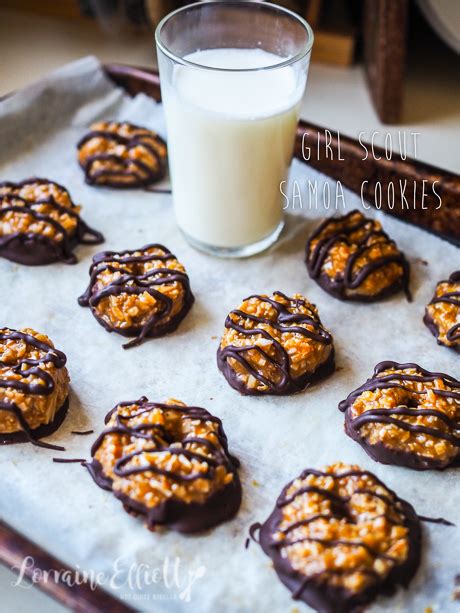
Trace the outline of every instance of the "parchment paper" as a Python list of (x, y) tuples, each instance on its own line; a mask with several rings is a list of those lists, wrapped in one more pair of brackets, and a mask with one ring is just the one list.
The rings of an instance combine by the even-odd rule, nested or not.
[[(5, 520), (73, 567), (104, 573), (103, 585), (138, 609), (164, 612), (280, 612), (309, 609), (302, 603), (294, 603), (257, 544), (244, 547), (249, 525), (268, 516), (282, 487), (303, 469), (341, 460), (372, 470), (421, 514), (459, 521), (458, 470), (422, 473), (375, 463), (343, 433), (343, 416), (337, 409), (338, 402), (369, 377), (375, 364), (384, 359), (417, 362), (429, 369), (460, 375), (458, 355), (438, 345), (422, 323), (423, 311), (437, 281), (460, 267), (458, 249), (420, 230), (372, 211), (407, 255), (412, 267), (413, 303), (408, 304), (402, 294), (375, 305), (344, 304), (330, 297), (308, 278), (303, 261), (305, 240), (319, 219), (334, 211), (299, 209), (289, 212), (282, 240), (268, 252), (252, 259), (236, 261), (211, 258), (192, 249), (182, 238), (174, 223), (171, 196), (137, 190), (119, 191), (86, 186), (76, 160), (75, 144), (93, 120), (110, 118), (126, 119), (164, 132), (161, 106), (141, 94), (132, 100), (108, 81), (95, 58), (86, 58), (64, 68), (0, 104), (1, 179), (19, 180), (32, 175), (48, 177), (67, 186), (75, 202), (83, 204), (82, 218), (106, 235), (105, 249), (135, 248), (157, 240), (170, 248), (187, 267), (197, 304), (176, 333), (124, 352), (122, 336), (108, 334), (76, 300), (87, 286), (91, 256), (101, 247), (78, 247), (79, 264), (29, 268), (0, 260), (2, 325), (18, 328), (28, 326), (47, 333), (66, 354), (72, 383), (71, 410), (63, 426), (49, 441), (66, 446), (65, 454), (23, 445), (2, 448), (0, 512)], [(113, 495), (98, 488), (79, 464), (54, 464), (51, 457), (89, 457), (89, 446), (103, 426), (103, 416), (118, 402), (143, 395), (158, 401), (173, 397), (204, 407), (223, 419), (231, 451), (241, 459), (244, 500), (237, 518), (201, 536), (185, 537), (172, 532), (149, 533), (139, 521), (127, 515)], [(334, 333), (338, 370), (332, 377), (301, 394), (285, 398), (244, 398), (231, 389), (216, 367), (215, 354), (226, 314), (249, 294), (280, 289), (287, 294), (301, 292), (318, 305), (323, 323)], [(423, 563), (409, 590), (373, 604), (371, 611), (422, 612), (427, 605), (442, 613), (459, 609), (452, 599), (455, 575), (460, 571), (460, 528), (424, 524)], [(295, 161), (291, 172), (301, 186), (309, 179), (318, 181), (320, 194), (323, 177)], [(346, 191), (347, 210), (362, 206), (358, 198)], [(85, 437), (71, 435), (71, 431), (93, 428), (96, 434)], [(140, 587), (126, 582), (141, 575)]]

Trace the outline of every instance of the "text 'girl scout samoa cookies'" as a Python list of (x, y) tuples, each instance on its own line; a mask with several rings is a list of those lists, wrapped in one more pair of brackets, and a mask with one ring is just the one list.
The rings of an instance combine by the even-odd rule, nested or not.
[(447, 346), (460, 352), (460, 271), (452, 273), (449, 279), (438, 283), (433, 297), (431, 301), (427, 306), (425, 310), (424, 322), (431, 332), (437, 339), (438, 344)]
[(166, 403), (150, 402), (143, 397), (136, 401), (119, 403), (106, 417), (106, 428), (93, 445), (91, 452), (93, 459), (87, 466), (96, 483), (102, 488), (113, 491), (114, 495), (121, 500), (126, 511), (135, 515), (143, 516), (149, 529), (153, 529), (157, 526), (165, 526), (183, 533), (202, 531), (232, 518), (238, 511), (241, 501), (241, 487), (237, 471), (240, 462), (230, 454), (221, 421), (202, 408), (186, 406), (183, 402), (171, 399)]
[(457, 463), (460, 457), (460, 382), (446, 374), (428, 371), (413, 363), (401, 364), (386, 360), (377, 365), (371, 378), (339, 404), (339, 409), (345, 413), (345, 431), (353, 439), (357, 441), (374, 460), (387, 464), (400, 465), (419, 470), (444, 468)]
[(163, 178), (166, 174), (167, 162), (167, 151), (166, 144), (158, 134), (145, 128), (134, 125), (127, 122), (116, 122), (102, 121), (92, 125), (89, 133), (85, 135), (78, 144), (78, 161), (85, 173), (85, 179), (88, 184), (99, 186), (105, 186), (119, 188), (129, 188), (146, 186)]
[(217, 354), (218, 366), (231, 386), (239, 392), (250, 395), (265, 394), (290, 394), (301, 391), (311, 383), (332, 373), (334, 369), (334, 347), (332, 337), (322, 324), (316, 307), (299, 294), (289, 297), (278, 291), (271, 296), (263, 295), (253, 295), (245, 299), (240, 306), (228, 315), (225, 324), (225, 329)]
[(420, 521), (412, 506), (400, 498), (370, 472), (361, 470), (358, 466), (337, 463), (319, 470), (308, 469), (284, 488), (271, 515), (260, 528), (260, 543), (264, 551), (272, 560), (278, 576), (293, 594), (294, 598), (302, 600), (318, 611), (332, 613), (343, 613), (360, 610), (362, 606), (370, 602), (379, 594), (391, 594), (398, 584), (408, 586), (420, 563), (421, 535)]
[(72, 251), (77, 244), (98, 244), (104, 241), (102, 234), (93, 230), (82, 221), (79, 215), (81, 207), (74, 204), (66, 188), (48, 179), (30, 178), (18, 183), (8, 182), (0, 183), (0, 256), (15, 262), (28, 265), (43, 265), (58, 261), (73, 264), (77, 261)]
[(60, 351), (56, 349), (50, 339), (45, 335), (28, 328), (18, 331), (3, 327), (0, 331), (0, 444), (4, 444), (29, 441), (38, 446), (56, 449), (62, 448), (37, 441), (37, 439), (50, 435), (60, 426), (64, 419), (68, 408), (69, 378), (66, 366), (66, 356)]
[(90, 270), (90, 283), (85, 293), (77, 300), (81, 306), (89, 306), (96, 320), (110, 332), (116, 332), (124, 336), (137, 337), (122, 347), (127, 348), (140, 344), (148, 337), (156, 337), (164, 335), (175, 330), (191, 308), (194, 298), (190, 288), (189, 279), (184, 267), (166, 247), (158, 244), (152, 244), (139, 249), (119, 252), (106, 251), (95, 255)]
[(399, 250), (394, 241), (389, 238), (377, 221), (365, 217), (358, 211), (353, 211), (344, 216), (325, 220), (312, 234), (307, 242), (306, 253), (306, 263), (309, 274), (326, 292), (339, 299), (372, 302), (393, 294), (403, 289), (409, 300), (409, 265), (405, 257)]

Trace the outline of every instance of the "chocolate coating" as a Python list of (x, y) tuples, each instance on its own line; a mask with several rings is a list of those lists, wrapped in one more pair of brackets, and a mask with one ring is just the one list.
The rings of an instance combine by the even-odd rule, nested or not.
[[(255, 295), (247, 297), (245, 301), (254, 298), (269, 304), (275, 309), (277, 316), (276, 321), (272, 321), (260, 316), (237, 309), (232, 311), (227, 317), (225, 323), (225, 328), (234, 330), (244, 336), (260, 335), (263, 339), (267, 339), (275, 348), (275, 356), (269, 355), (268, 351), (259, 345), (251, 344), (242, 346), (231, 344), (224, 347), (220, 346), (217, 352), (217, 364), (219, 369), (224, 375), (231, 387), (243, 394), (252, 395), (284, 395), (296, 393), (303, 390), (309, 385), (331, 374), (335, 368), (333, 340), (331, 334), (323, 327), (319, 317), (303, 313), (292, 313), (287, 306), (268, 296)], [(289, 354), (285, 347), (266, 330), (259, 326), (252, 328), (247, 328), (237, 323), (232, 319), (232, 315), (239, 317), (258, 324), (267, 324), (282, 334), (287, 333), (297, 334), (326, 346), (331, 346), (330, 354), (324, 362), (319, 364), (313, 372), (308, 372), (298, 377), (294, 378), (291, 373), (291, 362)], [(279, 381), (274, 381), (264, 376), (262, 372), (249, 363), (245, 353), (256, 350), (263, 360), (271, 364), (280, 375)], [(266, 386), (265, 390), (250, 388), (229, 363), (231, 359), (242, 365), (247, 373)], [(290, 307), (295, 307), (300, 304), (307, 305), (306, 301), (301, 298), (290, 298), (278, 291), (273, 294), (288, 302)]]
[[(61, 236), (61, 240), (51, 238), (40, 232), (26, 231), (17, 231), (0, 236), (0, 256), (11, 261), (30, 266), (50, 264), (59, 261), (69, 264), (75, 264), (77, 260), (72, 250), (79, 244), (101, 244), (104, 240), (103, 235), (89, 227), (79, 216), (78, 208), (73, 202), (67, 190), (61, 185), (47, 179), (31, 177), (19, 183), (7, 182), (0, 183), (0, 221), (7, 213), (16, 213), (20, 215), (30, 215), (37, 222), (42, 222), (46, 227), (50, 227)], [(34, 200), (24, 198), (14, 193), (29, 184), (46, 185), (51, 185), (62, 191), (67, 196), (71, 207), (66, 207), (57, 202), (52, 195)], [(70, 233), (55, 219), (49, 214), (37, 211), (37, 207), (47, 204), (55, 211), (74, 218), (76, 222), (75, 230)]]
[[(376, 365), (373, 376), (339, 404), (339, 410), (345, 413), (345, 433), (360, 444), (370, 457), (378, 462), (403, 466), (417, 470), (442, 469), (459, 464), (460, 456), (460, 382), (447, 374), (427, 371), (415, 363), (400, 364), (392, 361), (385, 361)], [(357, 417), (353, 417), (351, 413), (353, 403), (364, 392), (369, 391), (391, 389), (410, 391), (402, 384), (402, 380), (413, 381), (422, 384), (441, 378), (444, 386), (450, 387), (453, 391), (442, 389), (431, 392), (441, 397), (453, 399), (459, 406), (456, 417), (450, 417), (445, 413), (435, 408), (421, 408), (403, 405), (391, 408), (376, 408), (364, 411)], [(454, 458), (438, 458), (392, 447), (380, 442), (371, 444), (360, 428), (367, 424), (392, 424), (409, 433), (421, 433), (447, 442), (457, 448), (458, 452)], [(406, 417), (429, 416), (437, 418), (441, 424), (432, 423), (428, 425), (409, 423), (401, 418)], [(379, 377), (380, 373), (391, 368), (398, 369), (416, 369), (419, 374), (391, 373)], [(428, 390), (422, 387), (418, 394), (423, 395), (427, 394)]]
[[(138, 250), (126, 250), (121, 252), (105, 251), (95, 255), (90, 269), (90, 282), (86, 291), (78, 300), (79, 306), (89, 306), (96, 320), (107, 330), (124, 336), (137, 337), (122, 347), (126, 349), (140, 344), (147, 338), (159, 337), (174, 331), (189, 311), (194, 301), (194, 297), (191, 290), (188, 275), (184, 272), (163, 266), (144, 272), (136, 273), (121, 267), (115, 269), (113, 265), (114, 261), (121, 264), (140, 264), (157, 261), (162, 262), (177, 258), (165, 247), (157, 243), (145, 246)], [(123, 328), (115, 327), (98, 315), (97, 306), (101, 300), (109, 296), (130, 295), (139, 295), (147, 293), (160, 303), (160, 310), (143, 325), (133, 325)], [(183, 289), (184, 293), (183, 306), (177, 313), (166, 321), (173, 306), (171, 299), (157, 289), (159, 285), (178, 283)], [(122, 273), (119, 277), (103, 287), (97, 287), (98, 275), (105, 271)], [(142, 253), (149, 249), (161, 249), (165, 254), (152, 254), (134, 255), (137, 251)]]
[[(127, 122), (100, 122), (92, 125), (91, 129), (79, 142), (77, 146), (79, 153), (79, 162), (85, 174), (85, 182), (94, 186), (105, 186), (115, 188), (127, 188), (144, 187), (160, 180), (166, 175), (167, 162), (166, 143), (157, 133), (137, 125)], [(85, 149), (88, 144), (91, 146), (90, 153), (86, 153)]]
[[(438, 325), (434, 320), (427, 307), (423, 320), (425, 324), (436, 339), (438, 344), (449, 348), (459, 353), (460, 353), (460, 323), (454, 324), (448, 331), (445, 338), (453, 344), (447, 344), (440, 339), (440, 333)], [(460, 291), (449, 291), (439, 296), (435, 293), (428, 306), (431, 305), (441, 303), (449, 304), (459, 308), (459, 314), (460, 312)], [(439, 283), (456, 283), (460, 284), (460, 271), (456, 271), (450, 275), (449, 279)]]
[[(149, 530), (154, 530), (156, 526), (165, 526), (182, 533), (193, 533), (206, 530), (234, 517), (240, 507), (242, 492), (237, 469), (241, 463), (229, 453), (227, 439), (221, 421), (203, 408), (150, 402), (145, 396), (136, 401), (122, 402), (108, 413), (105, 419), (106, 425), (114, 413), (117, 415), (115, 424), (105, 429), (92, 446), (91, 453), (93, 461), (85, 465), (98, 487), (112, 492), (123, 504), (124, 509), (135, 516), (142, 515)], [(126, 478), (138, 474), (166, 475), (179, 483), (201, 479), (212, 479), (217, 466), (223, 465), (234, 477), (231, 481), (207, 497), (203, 503), (195, 502), (186, 502), (173, 496), (152, 507), (148, 506), (113, 488), (113, 480), (104, 473), (102, 465), (94, 457), (105, 437), (112, 433), (119, 433), (131, 439), (143, 439), (152, 444), (145, 451), (169, 452), (173, 454), (182, 454), (190, 458), (201, 457), (207, 463), (206, 471), (184, 475), (163, 469), (147, 461), (145, 465), (132, 468), (126, 468), (133, 454), (124, 454), (115, 461), (114, 474)], [(185, 417), (191, 417), (195, 420), (217, 424), (217, 436), (220, 448), (205, 438), (189, 438), (188, 442), (205, 445), (213, 454), (209, 457), (201, 456), (183, 447), (174, 447), (171, 440), (165, 445), (163, 441), (169, 437), (160, 426), (148, 425), (131, 427), (128, 423), (128, 419), (117, 413), (119, 409), (134, 404), (139, 406), (139, 413), (149, 413), (157, 408), (178, 411)], [(186, 437), (182, 445), (188, 444)]]
[[(331, 218), (324, 220), (308, 239), (306, 247), (306, 264), (309, 275), (328, 293), (337, 299), (365, 302), (374, 302), (390, 296), (403, 289), (410, 302), (411, 298), (409, 289), (410, 267), (408, 262), (403, 253), (397, 250), (395, 242), (381, 229), (376, 229), (374, 220), (364, 217), (358, 211), (354, 210), (344, 216)], [(341, 243), (351, 247), (355, 245), (356, 249), (348, 258), (343, 274), (331, 277), (325, 272), (323, 267), (332, 249)], [(389, 264), (398, 264), (402, 269), (402, 275), (372, 294), (360, 292), (360, 288), (369, 278), (373, 273), (384, 271)], [(358, 260), (369, 253), (372, 248), (376, 246), (375, 239), (379, 240), (384, 247), (394, 247), (394, 253), (374, 258), (360, 267), (356, 265)], [(322, 238), (318, 237), (333, 224), (339, 223), (346, 224), (349, 219), (359, 214), (361, 219), (347, 227), (340, 227)], [(356, 243), (350, 240), (350, 234), (361, 230), (365, 230), (363, 237)], [(314, 247), (311, 245), (318, 240)]]
[[(370, 603), (379, 595), (391, 595), (398, 585), (406, 587), (414, 576), (420, 563), (421, 547), (421, 528), (418, 516), (411, 505), (400, 498), (369, 471), (353, 470), (332, 475), (315, 469), (307, 469), (298, 478), (303, 479), (310, 474), (331, 477), (335, 480), (366, 474), (387, 491), (387, 495), (381, 494), (382, 499), (389, 504), (389, 510), (396, 509), (404, 518), (404, 525), (408, 530), (409, 551), (405, 560), (399, 564), (395, 564), (386, 577), (382, 579), (377, 572), (369, 572), (372, 582), (359, 591), (353, 592), (340, 585), (334, 585), (331, 580), (335, 575), (340, 576), (355, 569), (345, 569), (341, 572), (328, 569), (307, 575), (294, 568), (288, 557), (282, 555), (286, 542), (274, 540), (273, 537), (279, 529), (282, 518), (283, 507), (297, 497), (310, 492), (332, 501), (331, 510), (323, 516), (314, 515), (301, 522), (296, 522), (283, 529), (283, 533), (287, 535), (300, 525), (309, 523), (321, 518), (341, 521), (354, 522), (346, 506), (351, 497), (339, 496), (319, 487), (305, 487), (297, 491), (290, 499), (286, 495), (295, 480), (289, 483), (282, 491), (270, 516), (260, 527), (260, 544), (263, 550), (273, 561), (274, 568), (280, 580), (292, 593), (294, 599), (301, 600), (321, 613), (344, 613), (362, 611), (362, 607)], [(319, 538), (302, 537), (306, 540), (315, 541), (332, 549), (336, 545), (347, 544), (347, 541), (329, 541)], [(362, 541), (356, 542), (378, 559), (379, 553), (371, 549)], [(360, 490), (360, 493), (380, 497), (371, 490)], [(287, 536), (287, 542), (293, 539)]]

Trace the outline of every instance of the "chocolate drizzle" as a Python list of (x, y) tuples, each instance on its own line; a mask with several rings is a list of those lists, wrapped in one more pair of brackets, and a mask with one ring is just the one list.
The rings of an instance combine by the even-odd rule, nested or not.
[[(58, 370), (66, 365), (66, 358), (65, 354), (31, 335), (18, 331), (5, 328), (0, 331), (0, 341), (14, 340), (21, 341), (44, 353), (39, 359), (25, 358), (19, 358), (14, 365), (0, 360), (0, 388), (17, 390), (23, 394), (48, 396), (53, 393), (55, 389), (54, 379), (41, 367), (45, 364), (51, 362)], [(0, 444), (6, 444), (27, 441), (38, 447), (63, 451), (63, 447), (42, 442), (37, 439), (50, 435), (58, 429), (64, 419), (68, 409), (68, 397), (56, 413), (53, 421), (49, 424), (43, 424), (37, 428), (31, 429), (25, 418), (21, 409), (16, 403), (4, 399), (0, 400), (0, 411), (8, 412), (15, 416), (21, 428), (20, 432), (0, 433)], [(21, 378), (17, 379), (2, 378), (1, 369), (8, 369)], [(26, 381), (29, 377), (33, 377), (32, 381)]]
[[(245, 301), (255, 298), (272, 306), (277, 314), (276, 321), (258, 316), (236, 309), (230, 312), (225, 321), (225, 328), (232, 329), (245, 336), (260, 335), (271, 342), (276, 351), (276, 356), (272, 356), (260, 346), (253, 344), (241, 346), (231, 345), (218, 349), (217, 356), (218, 366), (232, 387), (243, 394), (272, 394), (281, 395), (302, 391), (308, 384), (332, 373), (334, 369), (334, 352), (332, 336), (323, 328), (319, 317), (302, 313), (291, 313), (288, 309), (303, 306), (310, 310), (310, 305), (304, 300), (300, 298), (290, 298), (278, 291), (273, 294), (289, 302), (288, 306), (266, 296), (258, 295), (249, 296)], [(327, 360), (312, 373), (307, 373), (297, 378), (293, 378), (290, 372), (290, 357), (284, 346), (266, 330), (260, 327), (246, 328), (233, 320), (232, 316), (245, 319), (258, 324), (267, 324), (274, 328), (281, 333), (296, 333), (313, 340), (324, 345), (332, 345), (332, 349)], [(249, 360), (245, 357), (245, 353), (252, 350), (257, 352), (270, 364), (274, 367), (280, 376), (278, 381), (270, 380), (250, 364)], [(228, 359), (233, 359), (243, 366), (246, 372), (268, 387), (264, 391), (248, 388), (229, 363)], [(307, 324), (309, 328), (302, 326)]]
[[(420, 470), (435, 468), (441, 469), (458, 463), (460, 452), (460, 382), (447, 374), (428, 371), (413, 363), (400, 364), (392, 361), (383, 361), (376, 366), (372, 377), (339, 404), (339, 409), (345, 413), (345, 431), (353, 439), (360, 443), (368, 454), (375, 460), (384, 463), (400, 465)], [(352, 417), (352, 405), (359, 396), (367, 391), (390, 389), (402, 389), (416, 396), (426, 395), (429, 390), (425, 387), (420, 391), (412, 390), (404, 386), (403, 381), (412, 381), (423, 384), (441, 379), (444, 386), (452, 390), (432, 389), (431, 392), (440, 397), (453, 399), (457, 403), (458, 409), (456, 416), (452, 417), (435, 408), (426, 409), (419, 407), (415, 400), (413, 406), (400, 406), (392, 408), (374, 408), (363, 412), (357, 417)], [(371, 445), (360, 431), (365, 424), (391, 424), (407, 432), (423, 434), (447, 441), (459, 450), (455, 458), (440, 459), (391, 448), (381, 443)], [(410, 423), (399, 417), (431, 416), (437, 418), (446, 428), (434, 424), (426, 425)], [(415, 369), (418, 374), (400, 373), (393, 372), (382, 376), (381, 373), (390, 369), (402, 370)]]
[(94, 430), (90, 429), (91, 430), (81, 431), (71, 431), (71, 434), (75, 435), (79, 435), (83, 436), (88, 435), (94, 433)]
[[(125, 454), (116, 460), (113, 471), (116, 476), (126, 478), (136, 474), (150, 473), (164, 476), (178, 483), (186, 483), (200, 479), (213, 480), (217, 466), (224, 466), (227, 472), (234, 475), (231, 482), (217, 490), (203, 503), (187, 503), (177, 498), (172, 497), (153, 507), (147, 507), (119, 491), (113, 490), (114, 495), (121, 500), (128, 512), (145, 516), (148, 528), (152, 529), (158, 524), (165, 524), (178, 531), (186, 533), (204, 530), (229, 519), (235, 515), (241, 503), (241, 486), (237, 471), (240, 461), (229, 453), (227, 439), (220, 420), (201, 407), (190, 407), (174, 404), (149, 402), (145, 396), (138, 400), (119, 403), (105, 418), (106, 425), (115, 414), (115, 422), (104, 430), (96, 440), (91, 449), (92, 462), (85, 465), (98, 486), (111, 492), (113, 481), (104, 472), (101, 464), (94, 457), (107, 435), (115, 434), (128, 437), (130, 440), (141, 439), (148, 441), (149, 445), (130, 453)], [(181, 419), (190, 419), (202, 422), (211, 422), (217, 425), (216, 434), (218, 445), (203, 437), (186, 436), (179, 447), (169, 431), (162, 424), (144, 424), (132, 426), (128, 423), (131, 419), (159, 409), (165, 412), (176, 412), (181, 414)], [(184, 456), (190, 460), (194, 459), (206, 463), (206, 470), (187, 474), (168, 470), (155, 465), (155, 461), (145, 456), (145, 464), (141, 466), (131, 466), (130, 462), (135, 456), (161, 454), (165, 452)], [(209, 456), (194, 451), (187, 446), (195, 444), (206, 447), (209, 451)], [(123, 414), (123, 408), (134, 405), (139, 407), (137, 412)]]
[[(398, 250), (393, 254), (379, 257), (370, 261), (355, 272), (357, 261), (378, 244), (393, 245), (396, 249), (396, 243), (382, 230), (375, 229), (375, 222), (361, 215), (358, 221), (346, 228), (346, 222), (353, 216), (357, 214), (358, 210), (354, 210), (339, 218), (332, 218), (324, 220), (308, 239), (306, 250), (306, 264), (310, 277), (316, 280), (321, 287), (330, 294), (342, 300), (353, 300), (367, 302), (375, 301), (393, 294), (403, 289), (408, 300), (412, 301), (409, 288), (410, 266), (403, 253)], [(374, 273), (393, 263), (401, 266), (403, 272), (401, 277), (374, 295), (359, 293), (360, 286)], [(332, 248), (341, 243), (351, 246), (356, 244), (357, 250), (348, 258), (343, 275), (331, 278), (322, 270)], [(351, 241), (350, 235), (361, 230), (365, 230), (363, 237), (358, 241)], [(337, 223), (342, 224), (335, 231), (322, 238), (319, 237), (330, 227)], [(372, 241), (376, 238), (383, 239), (377, 243)], [(312, 247), (312, 243), (317, 240), (316, 246)]]
[[(93, 258), (93, 262), (90, 268), (90, 282), (86, 291), (78, 300), (79, 306), (89, 306), (94, 316), (100, 324), (110, 332), (116, 332), (124, 336), (137, 336), (133, 340), (123, 345), (124, 350), (140, 344), (147, 338), (161, 336), (175, 330), (190, 309), (194, 301), (194, 297), (191, 291), (188, 275), (184, 272), (164, 266), (137, 274), (132, 272), (126, 268), (114, 266), (114, 262), (121, 264), (138, 264), (157, 261), (164, 262), (177, 258), (163, 246), (158, 244), (145, 245), (140, 250), (127, 250), (120, 252), (107, 251), (96, 254)], [(160, 306), (145, 324), (121, 328), (114, 327), (98, 315), (96, 308), (100, 301), (109, 296), (116, 296), (121, 294), (140, 295), (145, 292), (152, 296)], [(178, 282), (182, 287), (184, 292), (182, 309), (163, 324), (172, 310), (173, 302), (169, 297), (155, 287)], [(96, 289), (97, 277), (104, 271), (121, 273), (120, 277), (103, 287)], [(136, 251), (144, 252), (150, 249), (156, 249), (163, 250), (164, 254), (146, 253), (142, 255), (133, 255)]]
[[(11, 190), (11, 193), (0, 193), (0, 219), (9, 212), (25, 215), (30, 215), (37, 221), (41, 222), (57, 231), (55, 237), (51, 238), (41, 233), (29, 231), (25, 232), (18, 231), (0, 236), (0, 255), (12, 261), (28, 265), (42, 265), (58, 261), (62, 261), (68, 264), (74, 264), (78, 261), (72, 251), (77, 244), (99, 244), (104, 241), (103, 235), (89, 227), (80, 217), (76, 206), (73, 202), (66, 188), (55, 182), (44, 179), (33, 177), (18, 183), (6, 182), (0, 183), (0, 191)], [(14, 193), (29, 184), (48, 185), (53, 185), (66, 194), (70, 203), (69, 207), (59, 204), (52, 195), (34, 200), (30, 200), (19, 196)], [(41, 205), (47, 205), (60, 214), (74, 218), (76, 222), (76, 227), (74, 231), (69, 233), (62, 224), (48, 213), (39, 212), (36, 208)]]
[[(102, 185), (118, 188), (127, 188), (147, 186), (163, 178), (166, 173), (166, 154), (162, 155), (161, 151), (166, 149), (166, 142), (156, 133), (136, 125), (125, 122), (121, 123), (113, 122), (107, 122), (107, 128), (113, 124), (119, 131), (123, 125), (135, 131), (131, 136), (124, 136), (120, 133), (109, 129), (92, 129), (80, 140), (77, 146), (79, 151), (90, 141), (95, 138), (100, 138), (112, 144), (123, 145), (123, 153), (97, 153), (80, 158), (80, 164), (85, 174), (85, 181), (91, 185)], [(129, 156), (130, 151), (137, 147), (143, 147), (155, 160), (155, 164), (147, 164), (143, 160)], [(100, 169), (94, 169), (95, 163), (100, 163)], [(124, 180), (119, 177), (128, 177), (129, 181)], [(136, 170), (129, 170), (130, 166)], [(111, 168), (112, 163), (116, 169)]]
[[(438, 344), (446, 346), (460, 352), (460, 323), (456, 323), (447, 331), (446, 336), (447, 341), (452, 344), (447, 344), (439, 338), (439, 328), (437, 323), (433, 318), (428, 309), (426, 307), (424, 319), (425, 324), (437, 339)], [(460, 271), (456, 271), (450, 275), (448, 280), (441, 281), (438, 285), (446, 283), (459, 285), (459, 289), (454, 291), (448, 291), (440, 295), (434, 295), (428, 306), (442, 303), (452, 305), (458, 309), (458, 316), (460, 316)]]
[(425, 522), (437, 524), (450, 527), (454, 527), (457, 525), (452, 522), (443, 518), (435, 518), (419, 515), (418, 516), (419, 520)]
[[(385, 495), (368, 487), (356, 489), (348, 496), (343, 496), (318, 486), (304, 486), (288, 496), (294, 481), (290, 482), (283, 490), (272, 513), (260, 528), (260, 543), (263, 550), (272, 560), (276, 571), (280, 579), (291, 591), (294, 599), (300, 599), (319, 611), (331, 613), (343, 613), (356, 610), (372, 601), (379, 594), (391, 594), (397, 584), (407, 586), (417, 570), (420, 561), (421, 539), (421, 531), (419, 519), (411, 505), (401, 499), (372, 473), (355, 469), (334, 474), (307, 468), (298, 479), (302, 480), (311, 475), (331, 478), (337, 480), (368, 476), (374, 485), (386, 489)], [(409, 548), (406, 559), (401, 562), (389, 555), (369, 546), (361, 540), (331, 540), (306, 536), (277, 540), (273, 537), (278, 531), (287, 536), (300, 526), (307, 525), (321, 519), (329, 520), (334, 519), (356, 524), (357, 520), (349, 513), (348, 504), (354, 496), (361, 494), (376, 497), (384, 501), (388, 509), (383, 515), (388, 522), (407, 527)], [(294, 569), (287, 554), (282, 552), (288, 547), (305, 541), (318, 543), (329, 549), (339, 546), (362, 548), (375, 558), (380, 558), (394, 563), (386, 577), (382, 577), (372, 569), (349, 568), (327, 569), (308, 575)], [(296, 521), (281, 530), (280, 526), (283, 520), (283, 508), (305, 493), (315, 494), (332, 503), (326, 512), (312, 515), (303, 520)], [(336, 576), (343, 576), (359, 572), (371, 576), (371, 582), (359, 591), (353, 592), (330, 581)], [(258, 529), (258, 523), (251, 527), (251, 536)], [(395, 519), (395, 514), (399, 515), (400, 520)]]

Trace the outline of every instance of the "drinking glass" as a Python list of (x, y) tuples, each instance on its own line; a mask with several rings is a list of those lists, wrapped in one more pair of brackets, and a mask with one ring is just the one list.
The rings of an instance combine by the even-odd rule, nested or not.
[(286, 179), (292, 158), (300, 105), (306, 83), (313, 38), (311, 27), (298, 15), (282, 7), (265, 2), (245, 0), (215, 0), (185, 6), (167, 15), (157, 27), (156, 36), (162, 95), (165, 110), (174, 211), (179, 228), (194, 247), (214, 255), (230, 257), (244, 257), (263, 251), (278, 239), (284, 224), (280, 183)]

